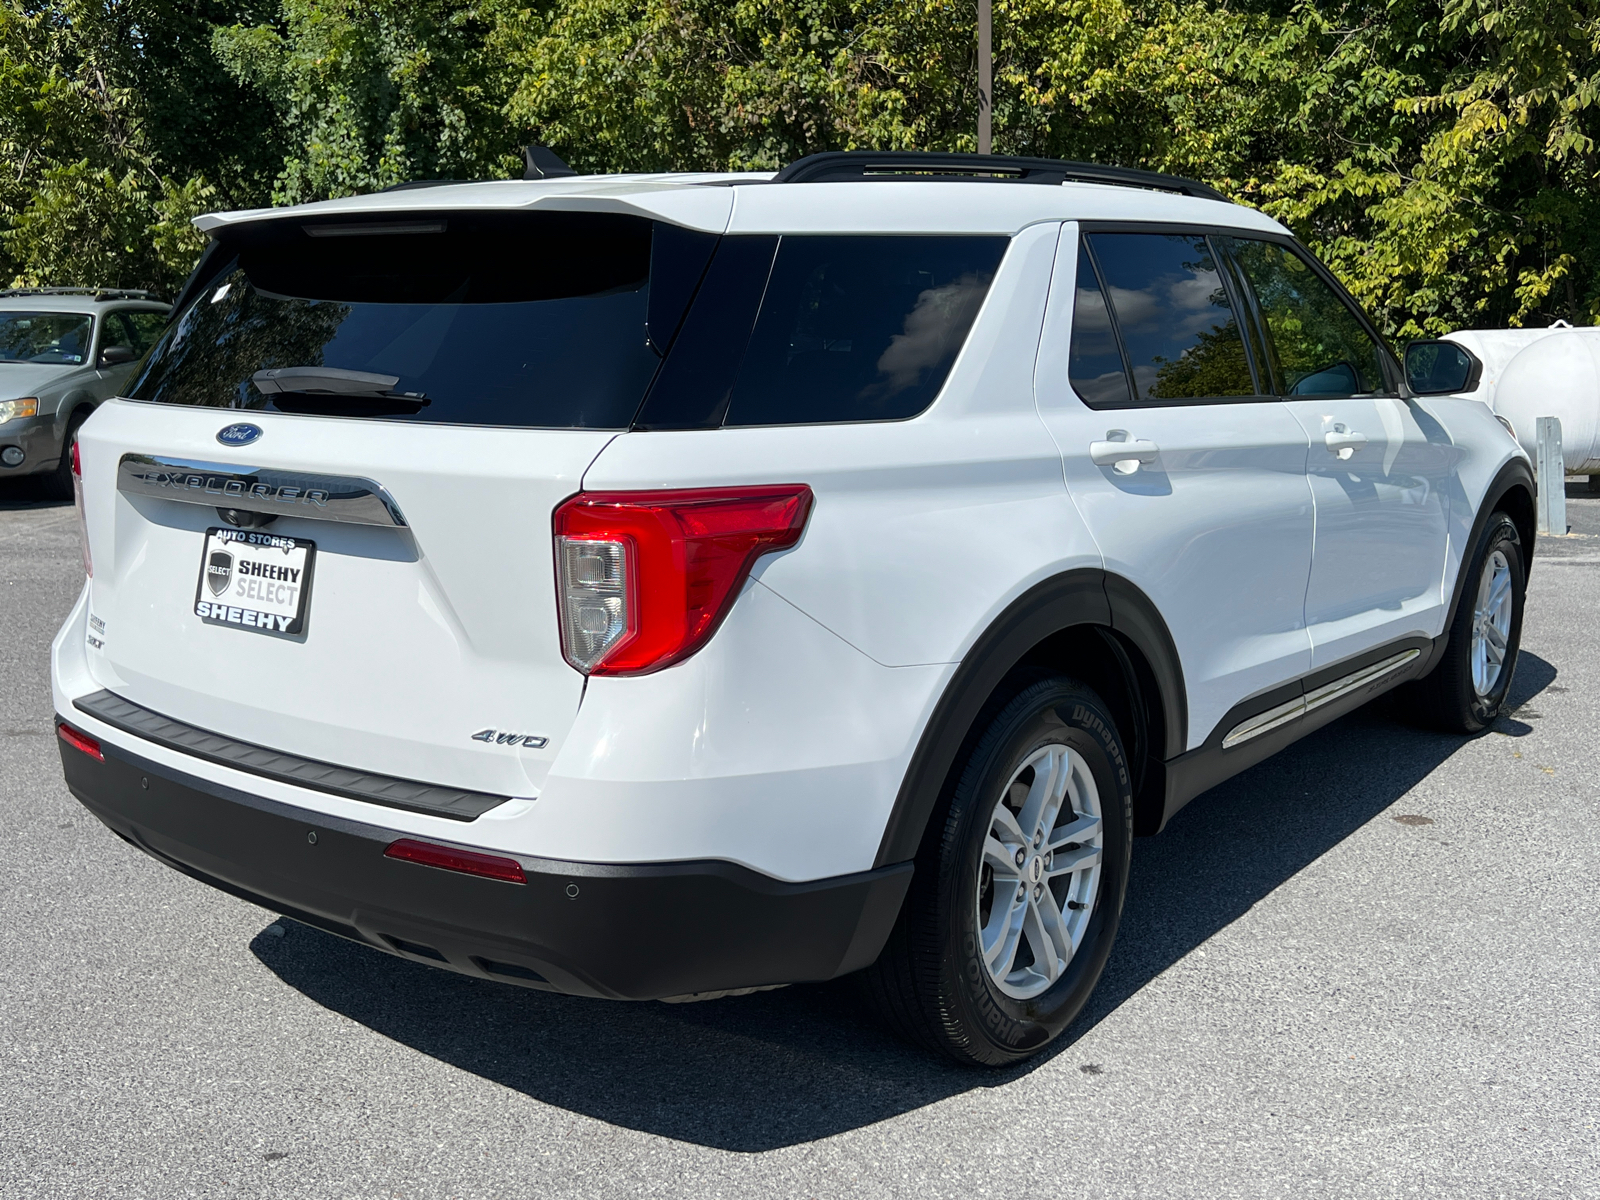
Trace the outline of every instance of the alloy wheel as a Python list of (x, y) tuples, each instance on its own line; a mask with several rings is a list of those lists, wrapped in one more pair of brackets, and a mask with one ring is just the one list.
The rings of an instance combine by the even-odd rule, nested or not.
[(1042, 994), (1059, 979), (1079, 948), (1093, 913), (1100, 882), (1103, 839), (1099, 793), (1087, 762), (1079, 752), (1063, 744), (1048, 744), (1033, 751), (1014, 773), (993, 807), (978, 869), (977, 914), (982, 959), (995, 985), (1006, 995), (1022, 1000)]
[(1480, 578), (1473, 613), (1471, 663), (1473, 685), (1478, 697), (1487, 698), (1493, 694), (1504, 670), (1513, 614), (1513, 590), (1510, 564), (1504, 552), (1496, 549), (1486, 560)]

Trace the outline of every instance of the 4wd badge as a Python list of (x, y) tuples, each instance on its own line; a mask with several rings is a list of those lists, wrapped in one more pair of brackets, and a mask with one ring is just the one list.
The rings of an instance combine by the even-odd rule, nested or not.
[(548, 743), (548, 739), (542, 736), (507, 733), (490, 728), (479, 731), (471, 735), (471, 739), (489, 744), (511, 746), (523, 746), (536, 749), (545, 747)]

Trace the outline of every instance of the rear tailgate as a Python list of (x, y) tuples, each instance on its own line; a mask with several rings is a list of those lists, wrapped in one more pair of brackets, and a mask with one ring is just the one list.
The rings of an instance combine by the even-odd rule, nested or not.
[[(481, 428), (262, 412), (247, 414), (263, 435), (242, 449), (218, 444), (218, 432), (246, 415), (205, 408), (114, 401), (101, 407), (80, 438), (93, 569), (89, 604), (98, 647), (88, 654), (95, 681), (118, 695), (177, 720), (268, 748), (389, 776), (506, 795), (535, 795), (576, 713), (584, 680), (561, 656), (553, 580), (551, 512), (578, 488), (585, 469), (613, 435), (607, 431)], [(303, 632), (288, 636), (200, 618), (196, 608), (211, 593), (201, 575), (208, 530), (226, 527), (203, 480), (226, 472), (363, 478), (386, 490), (404, 524), (360, 524), (331, 518), (338, 506), (292, 503), (262, 533), (311, 542), (314, 556)], [(119, 465), (127, 455), (193, 464), (181, 482), (154, 488), (119, 486)]]

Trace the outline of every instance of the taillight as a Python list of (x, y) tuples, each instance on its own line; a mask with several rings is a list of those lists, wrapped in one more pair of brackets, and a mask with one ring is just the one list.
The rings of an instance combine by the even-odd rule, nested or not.
[(58, 735), (62, 740), (76, 749), (100, 761), (104, 761), (104, 756), (98, 741), (62, 722), (57, 727)]
[(527, 881), (522, 866), (516, 860), (412, 839), (400, 839), (390, 844), (384, 851), (386, 857), (512, 883), (523, 884)]
[(692, 655), (716, 630), (758, 556), (798, 543), (812, 505), (813, 493), (805, 484), (648, 492), (580, 493), (556, 510), (554, 524), (562, 651), (569, 663), (584, 674), (609, 675), (644, 674)]
[(93, 577), (93, 568), (89, 545), (86, 521), (82, 471), (78, 441), (74, 439), (71, 446), (71, 462), (74, 498), (78, 521), (83, 562), (87, 576)]

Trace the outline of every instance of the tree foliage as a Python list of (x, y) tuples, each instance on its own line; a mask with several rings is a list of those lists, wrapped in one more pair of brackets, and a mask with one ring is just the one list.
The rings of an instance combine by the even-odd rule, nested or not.
[[(0, 264), (13, 278), (173, 285), (196, 247), (184, 219), (199, 208), (300, 201), (364, 191), (418, 177), (489, 178), (515, 175), (520, 144), (542, 140), (582, 170), (772, 169), (813, 150), (849, 148), (973, 149), (975, 100), (974, 0), (84, 0), (0, 0)], [(1200, 178), (1293, 227), (1397, 337), (1471, 326), (1600, 317), (1600, 235), (1596, 235), (1600, 75), (1600, 7), (1595, 0), (1230, 0), (996, 0), (996, 150), (1144, 166)]]

